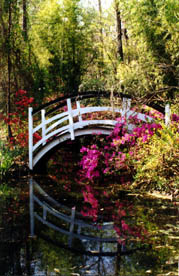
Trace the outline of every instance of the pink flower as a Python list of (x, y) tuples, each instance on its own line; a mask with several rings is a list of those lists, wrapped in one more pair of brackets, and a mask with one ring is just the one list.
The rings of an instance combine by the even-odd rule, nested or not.
[(63, 108), (65, 113), (68, 109), (67, 106), (64, 106)]
[(125, 231), (128, 231), (130, 228), (125, 222), (124, 220), (121, 220), (122, 229)]
[(147, 134), (146, 136), (145, 134), (142, 139), (143, 142), (146, 142), (148, 138)]

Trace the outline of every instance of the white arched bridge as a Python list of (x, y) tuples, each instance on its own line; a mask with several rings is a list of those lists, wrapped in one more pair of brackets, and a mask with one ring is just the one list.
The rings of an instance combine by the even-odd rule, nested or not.
[[(43, 105), (34, 111), (32, 107), (29, 108), (29, 167), (31, 171), (41, 159), (51, 150), (61, 143), (67, 140), (73, 140), (78, 136), (90, 135), (101, 132), (100, 133), (105, 135), (109, 135), (117, 122), (114, 118), (118, 117), (125, 117), (126, 119), (133, 116), (145, 122), (147, 121), (151, 122), (153, 118), (144, 114), (134, 111), (131, 107), (131, 99), (121, 94), (121, 98), (113, 98), (109, 92), (99, 92), (93, 91), (76, 95), (72, 95), (58, 98)], [(157, 109), (166, 114), (165, 119), (167, 125), (169, 121), (170, 115), (169, 105), (164, 108)], [(128, 125), (130, 132), (134, 126), (132, 125)], [(103, 114), (102, 119), (101, 119), (99, 114)]]

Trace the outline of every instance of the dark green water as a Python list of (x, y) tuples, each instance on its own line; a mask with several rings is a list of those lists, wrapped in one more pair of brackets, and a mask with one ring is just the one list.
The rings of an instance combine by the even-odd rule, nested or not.
[[(35, 237), (30, 238), (30, 219), (29, 214), (28, 179), (26, 179), (17, 185), (20, 195), (6, 198), (1, 197), (0, 206), (0, 275), (99, 275), (171, 275), (178, 276), (178, 249), (179, 242), (177, 222), (178, 216), (177, 205), (169, 200), (149, 199), (140, 198), (135, 196), (127, 196), (128, 200), (132, 203), (138, 216), (130, 217), (134, 224), (138, 220), (138, 224), (142, 224), (146, 227), (149, 234), (148, 240), (142, 241), (138, 238), (130, 236), (126, 238), (126, 242), (122, 247), (123, 252), (132, 249), (141, 248), (141, 250), (135, 251), (125, 256), (120, 257), (100, 257), (90, 256), (71, 250), (65, 248), (67, 241), (67, 237), (45, 226), (39, 222), (35, 221)], [(94, 242), (87, 242), (82, 245), (78, 240), (74, 244), (74, 248), (80, 250), (93, 251), (97, 250), (97, 244)], [(75, 204), (74, 199), (74, 193), (64, 192), (60, 198), (65, 203), (70, 206), (73, 198), (73, 205)], [(114, 245), (108, 244), (102, 248), (107, 251), (115, 251)], [(79, 206), (79, 198), (76, 205)]]
[[(37, 175), (33, 178), (41, 188), (57, 201), (70, 209), (75, 206), (77, 212), (85, 214), (81, 219), (88, 222), (90, 224), (95, 223), (101, 225), (113, 223), (116, 228), (104, 230), (103, 232), (100, 227), (96, 230), (84, 230), (83, 234), (98, 237), (116, 237), (122, 239), (122, 243), (107, 243), (99, 245), (97, 241), (85, 241), (77, 239), (72, 239), (72, 245), (69, 249), (69, 237), (54, 230), (35, 219), (33, 238), (31, 231), (32, 231), (29, 208), (29, 178), (25, 177), (18, 180), (13, 180), (7, 183), (3, 183), (4, 192), (0, 194), (0, 276), (15, 275), (15, 276), (24, 275), (77, 276), (143, 276), (147, 275), (158, 276), (179, 276), (179, 238), (178, 211), (179, 203), (168, 199), (162, 199), (130, 194), (126, 192), (117, 190), (109, 185), (90, 187), (80, 186), (75, 181), (77, 177), (74, 166), (75, 159), (69, 149), (65, 161), (61, 153), (49, 161), (48, 168), (46, 177)], [(48, 219), (56, 225), (65, 229), (69, 230), (69, 227), (62, 221), (48, 214)], [(91, 253), (98, 252), (112, 252), (116, 252), (118, 248), (118, 255), (112, 256), (95, 256)], [(42, 208), (38, 204), (34, 204), (34, 211), (42, 215)], [(62, 213), (67, 214), (69, 210), (54, 207)], [(89, 200), (85, 200), (85, 195), (91, 196)], [(37, 195), (43, 202), (43, 197), (37, 193)], [(88, 218), (87, 214), (91, 214), (92, 218)], [(121, 235), (117, 231), (121, 231)]]

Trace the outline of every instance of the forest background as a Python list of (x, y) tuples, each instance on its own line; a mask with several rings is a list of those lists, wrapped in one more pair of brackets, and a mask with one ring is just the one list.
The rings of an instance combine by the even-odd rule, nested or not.
[(7, 136), (11, 143), (16, 134), (21, 127), (21, 143), (25, 138), (22, 133), (23, 121), (27, 120), (27, 113), (22, 112), (22, 106), (26, 107), (33, 102), (38, 104), (65, 94), (93, 90), (97, 91), (102, 90), (121, 92), (128, 95), (138, 102), (145, 103), (151, 102), (163, 105), (169, 102), (172, 106), (173, 113), (178, 111), (179, 49), (179, 6), (177, 0), (113, 0), (107, 7), (104, 0), (98, 0), (94, 6), (94, 1), (72, 0), (2, 0), (0, 4), (0, 68), (0, 108), (1, 130), (0, 139), (1, 153), (6, 151), (1, 141)]

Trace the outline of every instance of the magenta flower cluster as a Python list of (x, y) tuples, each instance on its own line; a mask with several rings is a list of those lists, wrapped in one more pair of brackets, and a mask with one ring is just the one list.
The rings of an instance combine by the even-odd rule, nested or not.
[[(108, 202), (108, 200), (112, 194), (112, 191), (97, 193), (94, 188), (97, 184), (104, 184), (105, 177), (117, 177), (118, 181), (121, 184), (126, 186), (132, 182), (126, 180), (125, 173), (130, 174), (131, 171), (131, 176), (135, 175), (134, 169), (133, 160), (138, 158), (137, 153), (140, 147), (141, 143), (148, 143), (153, 135), (163, 128), (161, 124), (156, 122), (144, 123), (136, 117), (131, 117), (127, 120), (124, 118), (119, 118), (113, 130), (110, 135), (104, 138), (102, 135), (97, 135), (96, 141), (93, 144), (86, 147), (82, 146), (81, 150), (82, 158), (80, 163), (79, 182), (83, 184), (83, 189), (82, 191), (85, 204), (81, 212), (85, 216), (92, 217), (94, 221), (97, 221), (99, 211), (101, 207), (100, 204), (100, 197), (102, 197), (104, 201)], [(135, 236), (141, 239), (147, 236), (147, 232), (142, 226), (132, 225), (127, 219), (127, 217), (131, 216), (131, 211), (129, 207), (120, 202), (115, 202), (115, 209), (117, 208), (117, 213), (112, 215), (111, 219), (114, 221), (114, 227), (119, 239), (119, 243), (124, 243), (129, 236)], [(178, 124), (179, 120), (179, 115), (173, 114), (171, 118), (173, 122)], [(163, 115), (152, 113), (153, 118), (163, 119)], [(110, 207), (110, 206), (107, 202), (104, 208), (106, 212)], [(134, 126), (131, 132), (128, 127), (131, 123)], [(113, 213), (112, 210), (109, 212)]]
[(83, 157), (80, 163), (80, 167), (81, 166), (84, 173), (82, 174), (88, 179), (93, 180), (94, 178), (98, 178), (100, 175), (100, 173), (98, 169), (98, 165), (100, 161), (100, 156), (101, 158), (102, 153), (98, 150), (96, 145), (93, 145), (88, 148), (86, 147), (82, 147), (80, 151), (82, 154), (86, 153)]
[(81, 179), (88, 181), (93, 182), (107, 175), (119, 174), (120, 170), (129, 169), (129, 161), (133, 156), (133, 152), (140, 138), (143, 143), (147, 142), (150, 138), (157, 130), (162, 128), (161, 124), (155, 123), (145, 123), (141, 124), (138, 119), (137, 122), (138, 126), (135, 127), (131, 133), (128, 130), (127, 126), (129, 123), (124, 118), (120, 118), (114, 129), (110, 135), (105, 139), (103, 139), (103, 143), (100, 147), (95, 144), (90, 146), (81, 148), (81, 153), (83, 154), (82, 159), (80, 163), (81, 170), (80, 171)]

